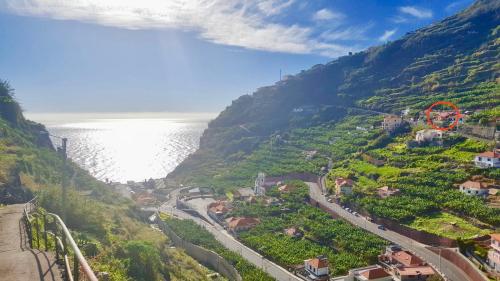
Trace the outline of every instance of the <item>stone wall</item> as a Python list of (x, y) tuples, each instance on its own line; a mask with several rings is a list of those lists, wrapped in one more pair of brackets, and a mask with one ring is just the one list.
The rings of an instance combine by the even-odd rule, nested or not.
[(174, 232), (168, 227), (168, 225), (159, 219), (156, 220), (161, 230), (165, 232), (170, 238), (174, 245), (184, 249), (186, 253), (195, 259), (202, 264), (208, 267), (213, 269), (221, 274), (225, 277), (230, 280), (242, 281), (241, 277), (235, 268), (227, 261), (216, 253), (208, 250), (204, 248), (191, 243), (182, 239)]
[(450, 249), (442, 249), (435, 247), (426, 247), (437, 254), (441, 253), (441, 257), (449, 261), (454, 264), (459, 268), (463, 270), (471, 280), (476, 281), (484, 281), (488, 278), (482, 274), (472, 263), (467, 260), (467, 258), (457, 251)]

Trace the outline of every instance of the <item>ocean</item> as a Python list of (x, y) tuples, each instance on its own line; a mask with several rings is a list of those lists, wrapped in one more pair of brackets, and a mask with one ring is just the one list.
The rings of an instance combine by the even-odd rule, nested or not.
[[(110, 180), (124, 183), (130, 180), (137, 181), (152, 178), (162, 178), (175, 169), (177, 165), (198, 148), (200, 136), (207, 127), (208, 122), (217, 115), (210, 113), (31, 113), (27, 113), (27, 118), (45, 125), (51, 135), (68, 138), (68, 157), (100, 180)], [(52, 140), (55, 145), (60, 145), (61, 140), (52, 136)]]

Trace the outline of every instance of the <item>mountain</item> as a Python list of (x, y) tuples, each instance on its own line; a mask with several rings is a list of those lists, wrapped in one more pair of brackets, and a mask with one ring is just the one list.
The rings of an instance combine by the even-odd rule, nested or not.
[(168, 176), (182, 182), (193, 180), (193, 173), (212, 177), (217, 174), (208, 170), (238, 162), (246, 158), (271, 136), (285, 133), (294, 128), (304, 128), (338, 120), (346, 116), (351, 109), (358, 108), (393, 113), (409, 108), (412, 113), (421, 112), (436, 100), (446, 100), (454, 102), (463, 110), (494, 108), (500, 104), (499, 74), (500, 70), (499, 36), (500, 32), (500, 1), (478, 0), (470, 7), (458, 14), (426, 27), (407, 34), (401, 39), (351, 55), (342, 57), (328, 63), (316, 65), (309, 69), (270, 86), (259, 88), (251, 95), (244, 95), (234, 101), (211, 122), (201, 138), (200, 149), (181, 164)]

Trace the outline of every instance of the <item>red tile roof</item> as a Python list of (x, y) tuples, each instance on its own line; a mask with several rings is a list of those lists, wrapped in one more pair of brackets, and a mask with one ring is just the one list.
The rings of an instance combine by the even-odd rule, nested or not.
[(327, 258), (323, 257), (321, 258), (314, 258), (307, 261), (313, 268), (323, 268), (328, 267), (328, 262)]
[(496, 158), (500, 158), (500, 153), (499, 153), (495, 151), (486, 151), (488, 152), (484, 152), (477, 155), (477, 156), (482, 157)]
[(238, 218), (233, 217), (231, 218), (230, 218), (228, 223), (229, 227), (233, 229), (239, 227), (251, 227), (256, 225), (261, 222), (260, 221), (260, 220), (256, 218), (244, 217), (236, 217)]
[(435, 274), (434, 270), (429, 266), (422, 266), (418, 267), (407, 267), (399, 268), (395, 269), (400, 273), (398, 274), (404, 276), (415, 275), (431, 275)]
[(367, 270), (360, 274), (363, 276), (367, 279), (369, 280), (381, 278), (391, 276), (390, 274), (386, 272), (383, 268), (379, 267), (378, 268)]
[(393, 259), (394, 259), (398, 262), (406, 266), (418, 266), (423, 264), (422, 260), (416, 256), (408, 252), (404, 251), (399, 251), (392, 254)]
[(461, 186), (468, 189), (488, 189), (488, 185), (487, 184), (483, 182), (473, 181), (467, 181), (461, 184)]
[(498, 241), (500, 241), (500, 233), (496, 233), (494, 234), (490, 234), (491, 239)]

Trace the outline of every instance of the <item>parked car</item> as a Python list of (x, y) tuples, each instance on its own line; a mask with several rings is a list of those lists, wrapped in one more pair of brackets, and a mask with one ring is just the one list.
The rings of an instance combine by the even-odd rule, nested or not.
[(330, 198), (326, 200), (330, 203), (334, 202), (333, 201), (333, 200), (334, 199)]
[(382, 225), (378, 225), (378, 227), (377, 228), (381, 230), (385, 230), (386, 228)]
[(359, 214), (357, 212), (353, 212), (354, 215), (358, 217), (359, 217)]

